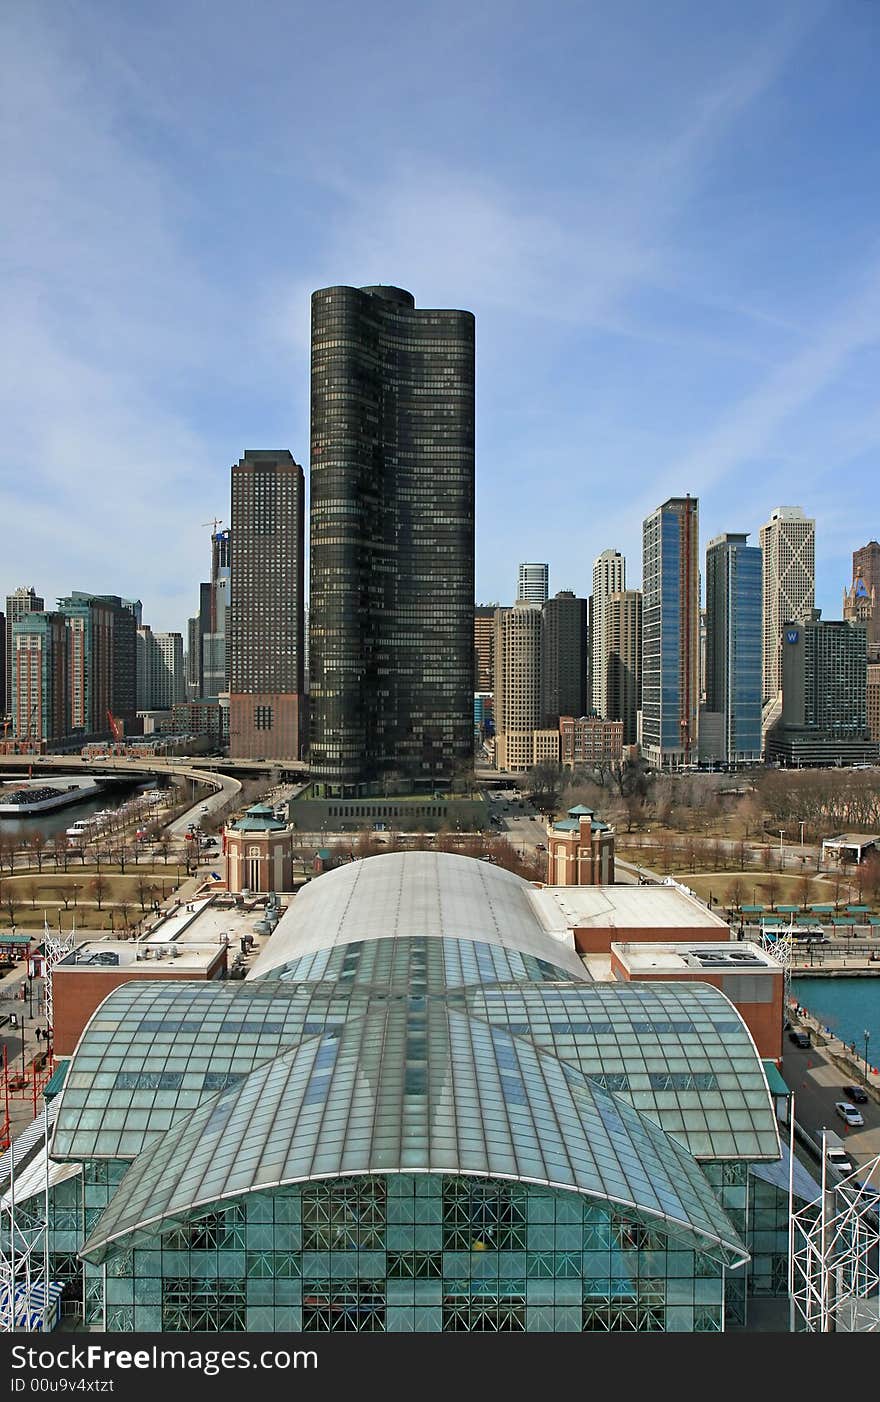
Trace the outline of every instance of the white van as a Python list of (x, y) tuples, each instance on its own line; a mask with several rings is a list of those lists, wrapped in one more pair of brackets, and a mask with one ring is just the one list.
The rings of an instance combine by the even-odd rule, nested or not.
[(826, 1128), (819, 1132), (824, 1135), (825, 1153), (827, 1162), (835, 1168), (842, 1174), (848, 1174), (854, 1171), (855, 1165), (839, 1136), (833, 1130)]

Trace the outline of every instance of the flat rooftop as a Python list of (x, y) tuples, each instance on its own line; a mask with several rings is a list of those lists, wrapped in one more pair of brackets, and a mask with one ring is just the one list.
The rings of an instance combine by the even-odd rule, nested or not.
[(578, 927), (663, 929), (687, 927), (729, 931), (728, 923), (695, 898), (672, 886), (648, 886), (605, 885), (601, 886), (549, 886), (532, 889), (531, 897), (534, 908), (545, 929), (558, 937), (561, 932)]
[(133, 940), (106, 940), (86, 941), (78, 947), (58, 965), (65, 971), (107, 972), (136, 967), (149, 968), (151, 973), (159, 973), (174, 977), (185, 971), (205, 972), (217, 957), (221, 947), (219, 941), (197, 943), (193, 941), (180, 945), (175, 942), (160, 944), (150, 944)]
[(782, 971), (779, 963), (758, 945), (748, 942), (733, 942), (729, 945), (722, 942), (703, 944), (689, 941), (651, 942), (613, 942), (612, 952), (631, 973), (643, 973), (670, 974), (688, 972), (743, 972), (754, 973), (759, 972), (778, 973)]

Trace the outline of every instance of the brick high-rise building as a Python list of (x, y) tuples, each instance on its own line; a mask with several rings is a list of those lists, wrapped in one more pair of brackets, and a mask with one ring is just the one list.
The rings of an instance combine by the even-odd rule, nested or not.
[(232, 468), (231, 505), (231, 605), (229, 613), (230, 679), (229, 714), (229, 754), (235, 757), (299, 760), (302, 746), (303, 669), (304, 654), (304, 474), (288, 450), (248, 450)]
[(16, 621), (25, 614), (33, 612), (42, 612), (45, 606), (44, 599), (36, 595), (33, 587), (22, 586), (6, 597), (6, 631), (7, 641), (5, 661), (5, 706), (8, 711), (14, 712), (13, 661), (12, 635)]
[[(852, 616), (862, 617), (867, 623), (867, 646), (869, 663), (880, 662), (880, 543), (873, 540), (853, 553), (853, 586), (851, 592), (856, 603), (856, 611)], [(848, 616), (845, 608), (844, 617)]]
[(541, 694), (542, 726), (555, 728), (561, 715), (583, 715), (587, 707), (587, 599), (576, 597), (572, 591), (565, 590), (559, 592), (543, 606), (543, 617), (541, 675)]
[(67, 619), (59, 612), (32, 611), (24, 610), (15, 621), (10, 638), (13, 679), (13, 732), (16, 740), (51, 743), (63, 739), (69, 731), (68, 687), (69, 683)]
[(472, 765), (474, 668), (474, 317), (468, 311), (417, 309), (412, 294), (393, 286), (335, 287), (315, 291), (312, 298), (310, 685), (310, 764), (313, 780), (325, 797), (364, 794), (396, 781), (425, 790), (451, 782), (457, 767)]

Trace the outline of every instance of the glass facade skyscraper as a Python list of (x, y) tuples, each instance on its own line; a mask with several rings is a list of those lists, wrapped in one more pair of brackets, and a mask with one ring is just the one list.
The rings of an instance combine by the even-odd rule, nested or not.
[(642, 734), (642, 749), (650, 764), (668, 768), (690, 763), (697, 756), (699, 688), (699, 613), (698, 500), (691, 497), (669, 499), (643, 521)]
[(387, 285), (361, 288), (338, 286), (318, 290), (312, 298), (310, 685), (311, 717), (310, 764), (314, 781), (324, 796), (354, 795), (394, 776), (425, 789), (450, 779), (456, 765), (470, 762), (472, 751), (474, 576), (474, 318), (464, 310), (417, 310), (411, 293)]
[(726, 761), (758, 761), (762, 754), (762, 549), (747, 544), (747, 535), (727, 533), (709, 541), (706, 559), (706, 708), (721, 715), (723, 751), (719, 757)]

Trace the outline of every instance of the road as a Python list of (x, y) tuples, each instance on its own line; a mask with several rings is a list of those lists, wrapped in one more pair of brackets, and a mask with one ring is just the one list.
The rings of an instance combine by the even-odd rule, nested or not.
[(857, 1106), (864, 1118), (864, 1128), (847, 1127), (834, 1110), (834, 1101), (849, 1099), (843, 1089), (847, 1076), (814, 1048), (801, 1050), (785, 1040), (782, 1075), (795, 1096), (795, 1119), (815, 1141), (820, 1142), (822, 1127), (833, 1129), (845, 1144), (858, 1168), (880, 1154), (880, 1106), (872, 1099), (866, 1104)]

